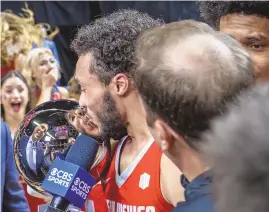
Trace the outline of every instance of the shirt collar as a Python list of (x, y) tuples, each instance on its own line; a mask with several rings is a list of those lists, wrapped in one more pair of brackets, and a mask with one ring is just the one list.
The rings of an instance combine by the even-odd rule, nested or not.
[(206, 194), (212, 193), (211, 192), (211, 186), (210, 186), (212, 183), (212, 174), (210, 170), (208, 170), (203, 173), (190, 182), (188, 181), (184, 175), (181, 175), (181, 183), (182, 185), (185, 189), (185, 195), (186, 201), (192, 198)]

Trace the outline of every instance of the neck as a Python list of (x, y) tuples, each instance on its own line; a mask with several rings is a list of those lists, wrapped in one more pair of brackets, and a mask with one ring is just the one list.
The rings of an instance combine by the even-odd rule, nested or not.
[(9, 127), (11, 132), (11, 134), (13, 137), (19, 125), (23, 120), (24, 116), (23, 117), (22, 113), (18, 113), (20, 114), (15, 115), (17, 116), (5, 114), (5, 118), (4, 116), (5, 121)]
[(152, 136), (149, 131), (144, 113), (143, 105), (142, 104), (137, 95), (138, 94), (132, 93), (134, 94), (130, 94), (130, 104), (127, 104), (128, 109), (126, 112), (127, 128), (128, 134), (131, 138), (132, 140), (133, 146), (139, 149), (143, 147), (145, 143), (150, 142), (148, 141), (152, 139)]
[(171, 159), (177, 166), (182, 172), (188, 181), (190, 182), (197, 177), (206, 171), (208, 168), (204, 163), (201, 158), (199, 153), (191, 148), (186, 144), (182, 145), (180, 141), (176, 141), (173, 146), (172, 151), (168, 153), (168, 154)]

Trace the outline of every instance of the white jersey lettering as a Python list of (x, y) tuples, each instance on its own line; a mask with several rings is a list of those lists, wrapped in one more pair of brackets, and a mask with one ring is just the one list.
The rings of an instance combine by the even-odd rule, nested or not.
[(154, 206), (144, 206), (130, 205), (124, 204), (110, 200), (107, 200), (107, 204), (109, 209), (109, 212), (155, 212), (156, 210)]

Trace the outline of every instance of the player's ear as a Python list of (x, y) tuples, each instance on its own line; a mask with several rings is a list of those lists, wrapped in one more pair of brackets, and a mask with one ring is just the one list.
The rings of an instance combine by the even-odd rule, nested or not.
[(113, 92), (114, 93), (119, 96), (125, 96), (130, 88), (131, 84), (129, 80), (128, 75), (123, 73), (120, 73), (113, 77), (113, 79), (111, 81), (110, 85), (109, 85)]
[(168, 151), (172, 148), (175, 141), (175, 138), (171, 128), (162, 120), (161, 119), (157, 119), (154, 123), (154, 128), (155, 128), (159, 135), (160, 143), (160, 147), (162, 151)]

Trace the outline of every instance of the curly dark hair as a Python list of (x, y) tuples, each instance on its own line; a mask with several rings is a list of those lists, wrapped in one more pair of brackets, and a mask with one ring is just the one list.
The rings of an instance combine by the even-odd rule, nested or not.
[(119, 73), (124, 73), (128, 74), (133, 69), (135, 62), (135, 43), (139, 35), (146, 30), (155, 27), (161, 26), (164, 22), (159, 19), (154, 19), (145, 13), (141, 13), (135, 10), (128, 10), (121, 10), (96, 20), (91, 24), (84, 26), (80, 29), (72, 42), (71, 47), (74, 52), (79, 56), (89, 53), (93, 54), (93, 58), (91, 70), (98, 75), (99, 79), (105, 83), (106, 85), (110, 83), (112, 77)]
[(198, 3), (200, 4), (200, 13), (201, 17), (203, 17), (206, 22), (213, 25), (214, 27), (219, 28), (219, 23), (222, 16), (233, 13), (237, 13), (249, 15), (257, 15), (257, 16), (269, 18), (269, 1), (202, 1)]

